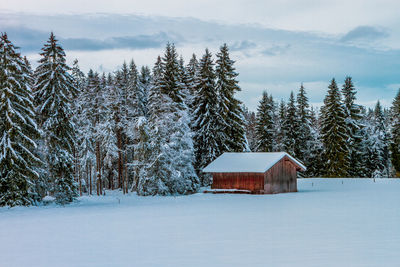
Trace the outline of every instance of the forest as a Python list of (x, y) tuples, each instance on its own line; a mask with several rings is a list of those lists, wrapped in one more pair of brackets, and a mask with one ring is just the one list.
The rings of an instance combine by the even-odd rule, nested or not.
[(98, 73), (92, 70), (86, 74), (81, 71), (77, 59), (71, 67), (67, 65), (65, 52), (53, 33), (43, 46), (36, 69), (8, 38), (5, 32), (0, 36), (0, 206), (36, 205), (49, 196), (62, 206), (73, 201), (80, 195), (105, 195), (107, 190), (120, 190), (124, 193), (135, 192), (140, 196), (157, 195), (183, 195), (198, 192), (199, 188), (210, 184), (210, 177), (200, 171), (223, 152), (258, 152), (285, 151), (303, 162), (308, 168), (303, 177), (397, 177), (400, 169), (400, 90), (394, 99), (391, 107), (383, 107), (379, 102), (371, 109), (356, 103), (356, 89), (350, 76), (340, 86), (333, 77), (328, 88), (322, 107), (318, 108), (310, 106), (305, 87), (301, 83), (295, 93), (291, 92), (288, 99), (277, 101), (265, 90), (256, 111), (250, 111), (234, 96), (240, 89), (237, 73), (227, 45), (223, 44), (214, 56), (207, 48), (201, 57), (193, 55), (187, 65), (171, 42), (166, 45), (163, 55), (156, 58), (154, 66), (137, 66), (133, 60), (111, 73)]

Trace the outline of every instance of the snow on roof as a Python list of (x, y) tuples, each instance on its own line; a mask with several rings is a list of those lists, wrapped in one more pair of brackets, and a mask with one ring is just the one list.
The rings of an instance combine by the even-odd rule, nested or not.
[(209, 164), (203, 171), (208, 173), (217, 172), (250, 172), (263, 173), (267, 171), (284, 157), (286, 156), (294, 163), (304, 170), (307, 168), (300, 162), (285, 152), (260, 152), (240, 153), (236, 153), (226, 152)]

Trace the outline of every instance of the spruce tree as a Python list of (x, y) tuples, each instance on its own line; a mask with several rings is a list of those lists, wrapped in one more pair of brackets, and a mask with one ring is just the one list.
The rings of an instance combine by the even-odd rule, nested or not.
[(184, 92), (183, 94), (180, 78), (180, 72), (179, 68), (178, 57), (174, 44), (167, 43), (166, 49), (162, 60), (162, 65), (163, 73), (160, 82), (161, 89), (162, 93), (168, 95), (172, 100), (174, 102), (178, 104), (177, 107), (181, 109), (185, 108), (181, 105), (184, 101)]
[(102, 82), (102, 89), (104, 92), (104, 118), (99, 125), (99, 129), (101, 129), (101, 138), (103, 150), (103, 165), (104, 171), (103, 173), (107, 180), (109, 189), (113, 189), (118, 188), (119, 184), (117, 184), (116, 179), (118, 175), (115, 170), (119, 161), (118, 160), (120, 155), (119, 151), (117, 135), (117, 130), (120, 128), (116, 126), (120, 116), (120, 109), (119, 105), (120, 101), (120, 93), (115, 83), (114, 78), (111, 74), (109, 74), (105, 83)]
[[(161, 57), (158, 57), (153, 70), (153, 78), (149, 93), (149, 118), (148, 123), (150, 131), (147, 133), (143, 127), (141, 131), (140, 130), (141, 138), (146, 143), (148, 138), (151, 140), (148, 156), (147, 163), (141, 172), (138, 176), (137, 187), (137, 193), (140, 195), (167, 195), (171, 192), (168, 187), (168, 181), (171, 176), (171, 160), (168, 156), (167, 146), (165, 144), (168, 132), (165, 124), (167, 120), (166, 120), (165, 116), (169, 114), (169, 108), (171, 100), (167, 95), (162, 93), (162, 62)], [(146, 126), (144, 123), (142, 127)]]
[(191, 59), (186, 67), (187, 75), (188, 75), (187, 84), (189, 93), (187, 99), (187, 104), (189, 108), (190, 114), (192, 114), (195, 109), (193, 105), (194, 98), (196, 93), (196, 89), (198, 85), (199, 81), (199, 63), (195, 54), (193, 54)]
[(349, 169), (349, 162), (348, 135), (348, 131), (346, 121), (346, 112), (342, 101), (340, 92), (337, 86), (335, 79), (332, 79), (331, 83), (328, 88), (329, 88), (328, 93), (324, 100), (324, 105), (321, 110), (321, 137), (324, 147), (325, 172), (325, 176), (330, 177), (347, 177)]
[(362, 126), (361, 121), (362, 117), (360, 113), (361, 110), (359, 105), (355, 104), (356, 96), (356, 91), (353, 84), (351, 77), (346, 77), (342, 90), (344, 100), (344, 104), (346, 115), (346, 121), (348, 132), (349, 159), (349, 176), (353, 177), (357, 177), (361, 176), (362, 171), (363, 167), (362, 156), (362, 135), (361, 137), (362, 130)]
[(257, 120), (256, 119), (256, 113), (248, 110), (249, 109), (245, 106), (243, 106), (244, 114), (246, 125), (246, 136), (248, 140), (250, 151), (256, 151), (257, 142), (256, 131)]
[(373, 119), (372, 130), (370, 133), (370, 141), (369, 145), (371, 153), (370, 157), (371, 159), (371, 173), (372, 177), (389, 177), (391, 168), (390, 164), (389, 145), (388, 131), (386, 129), (384, 112), (381, 105), (379, 100), (375, 106)]
[(46, 157), (49, 176), (52, 186), (51, 191), (54, 195), (58, 203), (64, 204), (73, 201), (77, 195), (76, 186), (74, 179), (74, 167), (73, 148), (75, 140), (74, 132), (75, 134), (74, 126), (71, 119), (72, 115), (72, 100), (76, 94), (73, 78), (68, 72), (71, 69), (66, 65), (65, 54), (63, 48), (59, 44), (52, 32), (49, 39), (42, 49), (41, 58), (38, 66), (35, 72), (35, 99), (40, 125), (44, 133), (45, 142), (47, 147), (47, 153)]
[(256, 122), (256, 136), (257, 142), (256, 151), (261, 152), (272, 152), (275, 141), (274, 138), (273, 104), (272, 95), (270, 98), (265, 90), (262, 97), (257, 109)]
[(148, 95), (149, 89), (151, 85), (151, 72), (148, 66), (142, 66), (140, 72), (138, 79), (139, 85), (138, 97), (138, 101), (139, 115), (141, 116), (148, 117)]
[(310, 151), (312, 139), (312, 130), (311, 117), (309, 108), (308, 97), (306, 96), (306, 92), (302, 83), (297, 96), (297, 113), (298, 123), (297, 121), (298, 128), (296, 148), (296, 154), (297, 158), (303, 162), (307, 167), (312, 159), (309, 158), (310, 154), (309, 151)]
[(395, 98), (393, 101), (391, 109), (391, 137), (392, 135), (390, 146), (392, 162), (394, 169), (396, 172), (396, 177), (400, 176), (400, 89), (399, 89)]
[(221, 115), (226, 124), (225, 132), (227, 139), (223, 141), (227, 145), (228, 151), (241, 152), (248, 150), (248, 145), (245, 133), (244, 116), (241, 107), (241, 102), (234, 97), (235, 93), (241, 91), (241, 89), (238, 84), (237, 78), (238, 74), (234, 67), (234, 61), (230, 59), (228, 46), (225, 43), (220, 49), (219, 53), (217, 53), (216, 68), (216, 85), (217, 91), (220, 96)]
[(320, 177), (324, 172), (324, 160), (323, 145), (321, 141), (321, 134), (320, 125), (319, 121), (317, 117), (317, 113), (312, 107), (310, 110), (310, 119), (312, 127), (311, 128), (311, 139), (309, 142), (309, 150), (307, 156), (307, 169), (304, 175), (307, 177)]
[(291, 92), (288, 103), (286, 109), (286, 117), (283, 123), (284, 140), (283, 141), (284, 148), (286, 152), (295, 157), (296, 157), (299, 152), (298, 143), (299, 145), (298, 136), (298, 129), (299, 131), (297, 112), (295, 100), (293, 92)]
[(29, 205), (33, 204), (36, 198), (36, 194), (34, 185), (39, 177), (37, 167), (40, 161), (35, 152), (36, 146), (35, 139), (39, 137), (39, 134), (35, 120), (32, 93), (30, 86), (31, 80), (29, 67), (19, 53), (17, 49), (9, 40), (7, 34), (3, 33), (0, 38), (0, 136), (0, 206), (6, 206)]
[(281, 101), (278, 108), (275, 123), (276, 126), (275, 131), (275, 142), (273, 150), (276, 151), (280, 152), (281, 151), (285, 151), (284, 143), (285, 137), (285, 128), (284, 124), (286, 119), (286, 105), (285, 103), (282, 99)]
[[(195, 132), (194, 139), (196, 162), (195, 166), (199, 173), (205, 167), (216, 158), (221, 155), (223, 151), (228, 151), (228, 147), (223, 143), (227, 138), (225, 134), (225, 123), (219, 111), (219, 96), (216, 90), (214, 65), (211, 54), (207, 48), (206, 51), (200, 62), (199, 71), (199, 83), (196, 89), (196, 92), (194, 100), (194, 106), (195, 106), (193, 127)], [(202, 184), (205, 185), (209, 184), (209, 177), (205, 175), (202, 175)]]

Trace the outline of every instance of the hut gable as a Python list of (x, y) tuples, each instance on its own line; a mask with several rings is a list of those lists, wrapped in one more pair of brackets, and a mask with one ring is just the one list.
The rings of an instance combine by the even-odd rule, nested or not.
[(234, 153), (228, 152), (223, 154), (203, 169), (203, 172), (210, 173), (264, 173), (271, 168), (282, 159), (286, 157), (291, 163), (295, 165), (297, 169), (303, 171), (307, 168), (300, 162), (285, 152), (260, 152), (238, 153)]

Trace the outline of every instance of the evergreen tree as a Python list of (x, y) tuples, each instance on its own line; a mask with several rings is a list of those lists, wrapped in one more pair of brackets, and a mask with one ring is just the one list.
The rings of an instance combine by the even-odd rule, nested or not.
[(108, 73), (107, 81), (102, 87), (104, 91), (104, 111), (104, 118), (101, 122), (99, 126), (100, 131), (101, 135), (101, 139), (103, 148), (103, 166), (104, 170), (103, 172), (108, 182), (108, 188), (113, 189), (118, 188), (119, 184), (116, 183), (115, 178), (119, 178), (119, 173), (116, 169), (116, 166), (119, 162), (120, 151), (118, 146), (117, 131), (118, 130), (117, 123), (119, 119), (120, 115), (120, 109), (119, 105), (120, 101), (120, 93), (117, 87), (112, 75)]
[(348, 136), (349, 154), (349, 162), (350, 166), (349, 171), (349, 175), (352, 177), (358, 177), (362, 175), (363, 164), (362, 159), (362, 135), (361, 137), (362, 130), (362, 126), (361, 121), (362, 117), (360, 113), (361, 111), (360, 106), (354, 103), (356, 99), (356, 91), (353, 84), (351, 77), (346, 77), (345, 82), (342, 89), (342, 93), (344, 98), (344, 104), (346, 115), (346, 121), (348, 132)]
[[(168, 195), (170, 191), (168, 187), (168, 180), (171, 176), (171, 161), (168, 155), (167, 146), (164, 144), (168, 134), (166, 124), (165, 126), (166, 120), (165, 116), (169, 115), (169, 111), (171, 100), (167, 95), (162, 93), (162, 78), (163, 74), (162, 69), (162, 62), (161, 57), (158, 57), (153, 70), (153, 79), (149, 94), (149, 119), (148, 123), (150, 131), (143, 131), (145, 128), (140, 132), (142, 141), (147, 143), (146, 139), (150, 139), (151, 143), (149, 144), (150, 150), (146, 165), (138, 176), (137, 187), (137, 193), (140, 195)], [(145, 124), (142, 125), (144, 128)], [(146, 136), (148, 133), (149, 137)]]
[(285, 139), (285, 134), (284, 130), (285, 130), (284, 125), (286, 118), (286, 105), (285, 103), (282, 99), (281, 101), (278, 108), (277, 114), (275, 117), (275, 142), (273, 150), (276, 151), (280, 152), (281, 151), (285, 151), (284, 141)]
[(42, 49), (40, 63), (35, 72), (35, 99), (40, 125), (43, 130), (47, 149), (47, 165), (49, 176), (53, 186), (51, 190), (55, 197), (58, 203), (64, 204), (73, 201), (77, 194), (76, 187), (74, 180), (74, 169), (73, 148), (75, 140), (74, 132), (75, 134), (74, 126), (71, 120), (72, 114), (72, 99), (77, 95), (72, 76), (67, 72), (71, 69), (66, 65), (64, 51), (55, 38), (52, 32), (49, 39)]
[(31, 82), (29, 67), (19, 53), (16, 48), (9, 40), (5, 33), (0, 36), (0, 133), (0, 206), (6, 206), (28, 205), (33, 204), (36, 198), (36, 194), (34, 185), (39, 177), (37, 167), (40, 162), (39, 157), (35, 154), (36, 144), (34, 140), (39, 137), (39, 134), (35, 120), (32, 93), (30, 86)]
[(150, 130), (148, 126), (148, 120), (144, 117), (139, 117), (137, 121), (136, 127), (136, 131), (138, 134), (138, 142), (135, 147), (134, 164), (135, 162), (135, 181), (133, 187), (137, 191), (139, 195), (148, 195), (146, 194), (152, 191), (145, 187), (149, 184), (144, 183), (151, 177), (151, 173), (148, 173), (149, 167), (149, 162), (152, 158), (151, 159), (152, 153), (152, 149), (150, 135)]
[(151, 72), (148, 66), (142, 66), (139, 76), (139, 82), (138, 101), (139, 115), (147, 117), (148, 115), (148, 95), (149, 89), (151, 85)]
[(256, 127), (257, 123), (256, 116), (255, 112), (249, 111), (247, 107), (243, 105), (244, 114), (246, 125), (246, 136), (248, 140), (250, 151), (256, 151), (257, 142), (256, 131)]
[(199, 83), (199, 63), (197, 59), (195, 54), (193, 54), (191, 59), (186, 67), (188, 79), (187, 80), (187, 85), (189, 93), (187, 99), (187, 104), (189, 108), (190, 114), (192, 114), (195, 109), (193, 105), (194, 98), (196, 93), (196, 89)]
[(227, 145), (228, 151), (242, 152), (249, 149), (245, 133), (245, 129), (243, 111), (241, 108), (241, 102), (234, 97), (234, 93), (241, 91), (241, 90), (236, 79), (238, 75), (235, 70), (234, 65), (234, 61), (230, 59), (228, 46), (225, 44), (220, 47), (220, 51), (217, 55), (216, 66), (216, 84), (218, 93), (220, 96), (221, 114), (226, 124), (226, 128), (225, 131), (227, 138), (224, 142)]
[(324, 105), (321, 111), (321, 137), (324, 147), (325, 161), (326, 159), (325, 174), (328, 177), (348, 177), (349, 163), (348, 135), (348, 131), (346, 121), (346, 115), (340, 92), (337, 86), (335, 79), (332, 79), (327, 95), (324, 100)]
[[(211, 162), (223, 153), (223, 151), (228, 151), (228, 147), (223, 143), (227, 138), (225, 134), (225, 124), (223, 119), (219, 112), (219, 96), (216, 90), (214, 65), (211, 54), (207, 48), (206, 51), (200, 62), (199, 71), (199, 83), (197, 87), (194, 102), (196, 109), (194, 112), (194, 121), (193, 126), (195, 134), (194, 139), (196, 162), (195, 166), (196, 166), (198, 173)], [(209, 184), (209, 177), (205, 175), (202, 175), (202, 184), (205, 185)]]
[(312, 127), (311, 128), (311, 139), (309, 143), (309, 150), (306, 158), (308, 162), (307, 169), (305, 173), (305, 177), (320, 177), (324, 172), (324, 160), (323, 145), (321, 141), (320, 125), (319, 121), (317, 117), (317, 112), (311, 107), (310, 114), (310, 119)]
[(395, 98), (392, 104), (391, 111), (391, 135), (392, 137), (390, 145), (391, 154), (392, 162), (394, 168), (396, 172), (396, 177), (398, 177), (400, 172), (400, 89), (399, 89)]
[(298, 145), (299, 141), (298, 140), (298, 130), (299, 132), (298, 121), (297, 112), (294, 95), (292, 91), (286, 108), (286, 117), (283, 123), (284, 140), (283, 141), (284, 148), (286, 152), (295, 157), (296, 157), (299, 152)]
[(164, 56), (162, 59), (162, 65), (163, 73), (160, 82), (161, 89), (162, 93), (167, 95), (171, 98), (173, 102), (177, 103), (179, 105), (175, 105), (180, 109), (184, 109), (183, 105), (184, 99), (184, 92), (182, 91), (182, 87), (180, 79), (180, 72), (178, 60), (178, 56), (174, 45), (169, 43), (168, 42)]
[(297, 158), (303, 162), (307, 167), (311, 160), (309, 151), (310, 151), (313, 139), (312, 133), (312, 129), (311, 118), (308, 101), (308, 97), (306, 95), (305, 89), (302, 83), (297, 96), (297, 105), (298, 131), (296, 140), (297, 140), (296, 146), (297, 154)]
[(390, 177), (390, 161), (389, 148), (388, 141), (389, 143), (388, 133), (386, 129), (384, 113), (381, 106), (379, 100), (375, 107), (374, 111), (373, 122), (371, 130), (369, 134), (370, 138), (369, 146), (370, 152), (370, 175), (373, 177)]
[(274, 137), (273, 105), (273, 101), (272, 96), (270, 98), (265, 90), (262, 97), (262, 98), (257, 109), (256, 122), (256, 132), (257, 142), (256, 151), (263, 152), (270, 152), (273, 150), (273, 146), (275, 142)]

